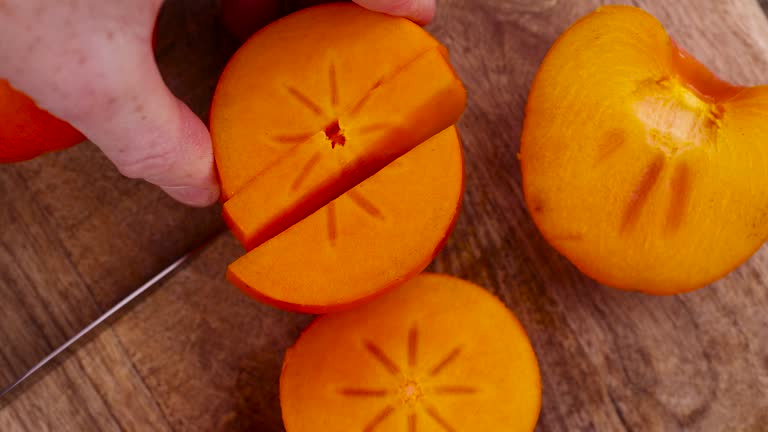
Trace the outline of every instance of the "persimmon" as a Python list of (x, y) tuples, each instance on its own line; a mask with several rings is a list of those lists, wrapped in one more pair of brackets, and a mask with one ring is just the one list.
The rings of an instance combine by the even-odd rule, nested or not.
[(697, 289), (719, 279), (747, 260), (764, 242), (768, 234), (768, 163), (762, 145), (768, 138), (768, 87), (737, 87), (719, 79), (672, 40), (659, 21), (642, 9), (626, 6), (605, 6), (579, 20), (559, 37), (546, 56), (536, 76), (527, 103), (520, 155), (526, 203), (544, 238), (587, 275), (609, 286), (655, 294), (674, 294)]
[(317, 318), (286, 353), (280, 380), (280, 399), (286, 432), (344, 431), (391, 432), (463, 431), (468, 432), (534, 431), (541, 405), (541, 382), (537, 358), (523, 327), (501, 301), (477, 285), (445, 275), (422, 274), (396, 289), (358, 308)]
[[(398, 127), (412, 126), (413, 120), (400, 115), (401, 104), (408, 104), (408, 109), (429, 118), (420, 127), (429, 130), (433, 135), (456, 122), (464, 107), (466, 96), (462, 85), (450, 66), (445, 48), (422, 28), (407, 20), (369, 11), (351, 3), (333, 3), (304, 9), (272, 23), (255, 34), (237, 51), (223, 72), (216, 90), (211, 111), (211, 129), (214, 142), (214, 152), (222, 186), (223, 198), (228, 199), (284, 156), (315, 136), (320, 137), (335, 124), (339, 126), (337, 137), (345, 137), (345, 144), (327, 142), (319, 150), (338, 150), (338, 163), (342, 164), (347, 152), (359, 151), (370, 158), (378, 155), (362, 150), (362, 144), (379, 134), (394, 134)], [(418, 143), (393, 143), (398, 149), (395, 155), (382, 155), (391, 160), (405, 152), (401, 149)], [(419, 101), (410, 101), (427, 96), (434, 91), (436, 98), (428, 100), (429, 106), (415, 106)], [(427, 81), (422, 74), (432, 73)], [(446, 82), (451, 86), (438, 88)], [(442, 81), (433, 85), (432, 79)]]
[(372, 12), (351, 3), (335, 3), (305, 9), (270, 24), (247, 41), (229, 62), (216, 89), (210, 118), (215, 157), (222, 187), (223, 215), (231, 230), (250, 253), (229, 266), (228, 278), (253, 296), (285, 308), (310, 312), (327, 312), (359, 302), (400, 283), (423, 270), (443, 244), (457, 216), (463, 188), (463, 163), (457, 130), (451, 126), (458, 120), (466, 103), (466, 91), (449, 62), (447, 50), (421, 27), (403, 18)]
[(445, 242), (456, 220), (463, 191), (463, 163), (461, 149), (456, 129), (452, 127), (425, 142), (322, 208), (253, 250), (230, 265), (227, 276), (230, 281), (258, 300), (289, 310), (316, 313), (321, 313), (351, 306), (406, 281), (426, 268)]
[(34, 158), (44, 153), (63, 149), (74, 146), (84, 140), (84, 136), (70, 125), (37, 106), (33, 100), (26, 95), (15, 89), (5, 80), (0, 79), (0, 145), (0, 163), (17, 162)]

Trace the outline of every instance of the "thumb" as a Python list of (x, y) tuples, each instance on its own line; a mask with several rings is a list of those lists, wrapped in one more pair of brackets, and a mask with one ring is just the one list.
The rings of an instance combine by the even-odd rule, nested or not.
[(408, 18), (420, 24), (425, 25), (432, 21), (435, 13), (436, 5), (436, 0), (353, 0), (358, 4), (366, 8), (376, 11)]
[(71, 97), (63, 97), (68, 102), (57, 107), (56, 112), (69, 121), (95, 143), (125, 176), (145, 180), (160, 187), (173, 198), (188, 205), (205, 206), (212, 204), (217, 200), (219, 192), (215, 174), (210, 136), (204, 124), (188, 107), (174, 96), (163, 81), (150, 50), (142, 48), (132, 55), (129, 50), (109, 56), (109, 62), (99, 62), (83, 69), (78, 77), (70, 77), (66, 91), (72, 91)]

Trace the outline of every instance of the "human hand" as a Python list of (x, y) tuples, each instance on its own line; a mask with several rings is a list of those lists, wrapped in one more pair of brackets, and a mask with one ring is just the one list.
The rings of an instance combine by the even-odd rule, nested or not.
[[(207, 206), (218, 200), (219, 190), (215, 174), (210, 136), (203, 122), (167, 88), (156, 65), (151, 45), (152, 33), (162, 0), (142, 0), (111, 2), (100, 0), (67, 0), (55, 2), (44, 0), (0, 0), (0, 76), (9, 80), (14, 87), (29, 95), (43, 108), (72, 124), (94, 142), (126, 177), (143, 179), (158, 186), (178, 201), (193, 206)], [(408, 17), (420, 23), (427, 23), (434, 14), (435, 0), (356, 0), (359, 4), (373, 10)], [(245, 8), (268, 0), (236, 0)]]

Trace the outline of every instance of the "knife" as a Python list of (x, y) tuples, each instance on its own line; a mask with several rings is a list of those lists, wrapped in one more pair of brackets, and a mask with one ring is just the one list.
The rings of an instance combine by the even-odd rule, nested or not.
[(217, 232), (199, 245), (187, 252), (120, 301), (92, 322), (71, 338), (65, 342), (44, 358), (28, 370), (11, 384), (0, 391), (0, 399), (9, 393), (55, 358), (65, 351), (83, 337), (126, 306), (163, 280), (172, 273), (181, 267), (209, 244), (223, 232)]

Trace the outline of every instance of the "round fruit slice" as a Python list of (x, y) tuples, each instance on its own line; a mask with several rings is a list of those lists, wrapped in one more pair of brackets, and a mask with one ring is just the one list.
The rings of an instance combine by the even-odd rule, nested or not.
[(286, 432), (344, 431), (381, 432), (437, 432), (456, 431), (471, 432), (534, 431), (541, 405), (541, 384), (537, 359), (524, 329), (502, 302), (480, 287), (452, 277), (424, 273), (377, 300), (350, 311), (323, 316), (315, 320), (286, 355), (281, 376), (280, 397)]
[(586, 274), (611, 287), (657, 294), (674, 294), (699, 288), (727, 274), (750, 257), (768, 238), (768, 163), (762, 143), (768, 139), (768, 87), (745, 88), (732, 86), (720, 80), (675, 44), (655, 18), (640, 9), (626, 6), (605, 6), (578, 21), (558, 39), (546, 57), (536, 77), (527, 104), (520, 156), (527, 204), (536, 223), (547, 240)]
[(427, 52), (401, 68), (398, 73), (385, 80), (372, 92), (364, 96), (356, 106), (305, 141), (287, 150), (279, 160), (259, 173), (240, 191), (224, 204), (224, 215), (233, 233), (249, 250), (288, 227), (379, 170), (396, 158), (455, 122), (463, 109), (465, 101), (465, 90), (441, 52), (434, 50)]
[(332, 171), (345, 173), (344, 178), (318, 177), (313, 189), (305, 185), (305, 195), (335, 187), (336, 195), (355, 182), (346, 178), (352, 175), (359, 182), (414, 146), (456, 122), (464, 108), (467, 94), (447, 61), (447, 51), (426, 31), (408, 20), (369, 11), (352, 3), (335, 3), (305, 9), (274, 22), (257, 33), (242, 46), (228, 64), (217, 86), (211, 113), (211, 126), (215, 156), (225, 200), (231, 198), (253, 179), (258, 179), (259, 190), (280, 184), (283, 167), (263, 172), (288, 156), (288, 165), (305, 165), (318, 157), (333, 159), (337, 167)]
[(215, 155), (224, 193), (224, 217), (236, 238), (251, 252), (229, 266), (228, 279), (253, 296), (283, 308), (307, 312), (325, 312), (348, 307), (399, 284), (422, 271), (442, 247), (456, 219), (463, 189), (463, 165), (460, 144), (454, 125), (466, 105), (466, 91), (449, 62), (446, 49), (420, 27), (405, 19), (368, 11), (350, 2), (311, 7), (275, 22), (253, 36), (230, 61), (217, 87), (211, 118)]
[(11, 87), (7, 81), (0, 79), (0, 134), (0, 163), (16, 162), (31, 159), (49, 151), (59, 150), (73, 146), (83, 141), (84, 137), (70, 125), (38, 107), (32, 99)]
[(401, 283), (421, 272), (441, 249), (457, 218), (463, 191), (463, 162), (460, 142), (455, 128), (451, 127), (406, 154), (326, 206), (250, 252), (230, 265), (227, 276), (230, 281), (255, 298), (288, 310), (316, 313), (338, 310), (360, 302)]

